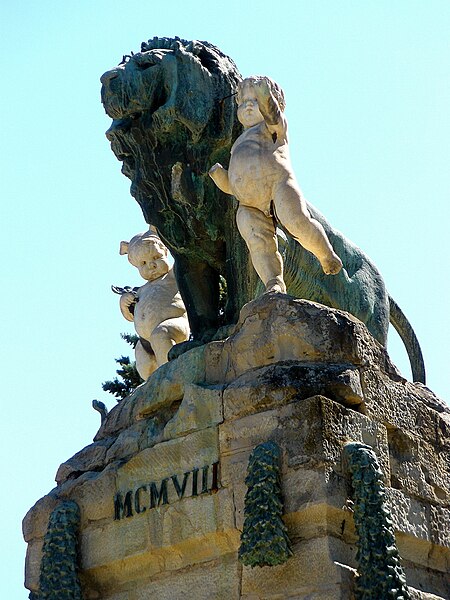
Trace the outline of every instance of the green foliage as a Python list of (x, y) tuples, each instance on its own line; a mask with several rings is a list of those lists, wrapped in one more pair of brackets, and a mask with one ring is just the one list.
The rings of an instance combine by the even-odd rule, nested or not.
[(344, 449), (344, 457), (352, 481), (354, 509), (354, 519), (358, 538), (357, 547), (358, 576), (356, 580), (355, 593), (357, 600), (409, 600), (410, 598), (396, 543), (393, 526), (385, 500), (385, 489), (382, 479), (382, 473), (375, 454), (370, 447), (360, 443), (348, 443)]
[[(102, 384), (102, 388), (103, 390), (112, 394), (116, 397), (118, 402), (122, 400), (132, 392), (136, 387), (142, 383), (142, 379), (137, 371), (135, 361), (131, 361), (129, 357), (123, 356), (114, 360), (121, 368), (116, 371), (117, 374), (122, 380), (117, 377), (112, 380), (107, 381)], [(139, 339), (137, 335), (122, 333), (121, 337), (134, 349)]]
[(80, 511), (78, 506), (75, 502), (68, 500), (60, 503), (50, 515), (47, 532), (44, 538), (43, 555), (41, 566), (39, 584), (40, 588), (38, 594), (32, 592), (29, 596), (30, 600), (82, 600), (82, 593), (77, 571), (78, 556), (77, 547), (77, 535), (80, 517)]
[(121, 338), (125, 341), (134, 349), (135, 349), (136, 345), (139, 340), (139, 337), (135, 334), (121, 333)]
[(280, 449), (273, 441), (258, 445), (250, 456), (245, 482), (248, 487), (245, 499), (244, 513), (245, 517), (239, 552), (239, 558), (242, 563), (251, 567), (260, 566), (272, 566), (285, 563), (292, 554), (286, 528), (282, 519), (283, 507), (281, 492), (280, 469)]

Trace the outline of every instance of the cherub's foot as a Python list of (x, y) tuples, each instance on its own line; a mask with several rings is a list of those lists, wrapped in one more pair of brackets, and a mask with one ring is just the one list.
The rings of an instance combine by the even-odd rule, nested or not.
[(267, 284), (265, 289), (265, 293), (279, 293), (286, 294), (286, 287), (283, 281), (277, 278), (276, 278), (269, 280)]
[(322, 268), (325, 274), (330, 275), (334, 275), (340, 272), (343, 266), (342, 262), (338, 256), (334, 252), (333, 255), (321, 261)]

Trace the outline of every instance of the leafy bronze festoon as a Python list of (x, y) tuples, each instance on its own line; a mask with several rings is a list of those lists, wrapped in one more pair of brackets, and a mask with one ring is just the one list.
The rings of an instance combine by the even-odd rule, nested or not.
[(272, 441), (258, 445), (250, 455), (247, 473), (245, 481), (248, 487), (246, 495), (244, 512), (245, 516), (239, 552), (239, 559), (245, 565), (253, 567), (258, 566), (272, 566), (285, 563), (292, 554), (286, 527), (282, 519), (283, 509), (280, 474), (280, 448)]
[(80, 519), (80, 511), (78, 505), (73, 501), (67, 500), (61, 502), (51, 513), (46, 534), (44, 538), (43, 555), (41, 564), (39, 584), (40, 589), (38, 594), (31, 592), (30, 600), (83, 600), (82, 592), (78, 575), (78, 531)]
[(348, 443), (344, 448), (343, 456), (346, 467), (350, 475), (353, 490), (354, 518), (358, 539), (357, 548), (358, 575), (356, 579), (355, 593), (357, 600), (409, 600), (410, 596), (406, 584), (406, 579), (401, 564), (394, 533), (393, 525), (386, 502), (385, 488), (382, 479), (382, 473), (376, 456), (371, 447), (361, 443)]

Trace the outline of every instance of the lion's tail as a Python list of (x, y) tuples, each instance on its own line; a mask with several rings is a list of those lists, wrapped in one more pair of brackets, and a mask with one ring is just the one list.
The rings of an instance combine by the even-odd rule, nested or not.
[(390, 321), (398, 333), (404, 344), (410, 361), (413, 380), (425, 384), (426, 378), (424, 361), (421, 349), (415, 333), (411, 325), (397, 303), (389, 295), (390, 311)]

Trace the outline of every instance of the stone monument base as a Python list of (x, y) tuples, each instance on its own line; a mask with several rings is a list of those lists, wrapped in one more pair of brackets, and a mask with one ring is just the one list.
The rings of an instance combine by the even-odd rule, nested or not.
[[(348, 442), (361, 442), (374, 450), (386, 491), (385, 498), (411, 599), (434, 600), (449, 598), (450, 544), (449, 426), (450, 414), (444, 403), (423, 385), (405, 381), (361, 322), (343, 312), (280, 294), (268, 294), (244, 306), (234, 332), (229, 338), (196, 348), (158, 369), (147, 381), (111, 411), (91, 444), (59, 467), (56, 488), (36, 503), (24, 519), (23, 533), (28, 544), (25, 586), (38, 595), (45, 533), (51, 512), (66, 498), (75, 501), (80, 509), (79, 541), (81, 586), (85, 600), (197, 599), (273, 599), (333, 600), (354, 598), (361, 566), (357, 556), (358, 534), (354, 519), (350, 478), (341, 453)], [(280, 471), (284, 519), (293, 555), (277, 566), (247, 567), (237, 558), (245, 517), (246, 475), (249, 457), (256, 446), (271, 440), (281, 449)]]

